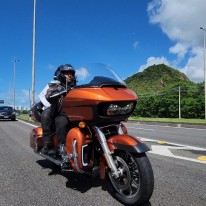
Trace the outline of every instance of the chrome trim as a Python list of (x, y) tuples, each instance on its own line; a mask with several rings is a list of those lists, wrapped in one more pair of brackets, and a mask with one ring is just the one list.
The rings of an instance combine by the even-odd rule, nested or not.
[(117, 124), (118, 134), (124, 134), (123, 130), (122, 129), (121, 124), (119, 124), (118, 126)]
[(84, 166), (88, 166), (88, 163), (85, 163), (84, 160), (83, 155), (84, 157), (84, 148), (88, 146), (88, 144), (84, 145), (82, 147), (82, 165)]
[[(50, 156), (37, 151), (34, 152), (36, 153), (52, 162), (57, 165), (62, 167), (65, 163), (70, 162), (69, 160), (72, 158), (72, 154), (67, 155), (61, 160), (56, 159)], [(74, 171), (72, 168), (70, 169), (62, 169), (62, 171)]]
[(63, 162), (63, 161), (55, 159), (48, 155), (46, 155), (40, 152), (38, 152), (36, 153), (43, 157), (49, 160), (59, 166), (61, 166)]
[(86, 173), (84, 171), (79, 168), (78, 161), (78, 155), (76, 151), (76, 146), (77, 140), (75, 139), (72, 145), (73, 153), (74, 162), (77, 170), (79, 173)]
[(96, 131), (99, 138), (99, 141), (101, 145), (104, 152), (104, 155), (108, 165), (112, 172), (115, 177), (119, 177), (119, 174), (117, 169), (110, 151), (106, 141), (106, 137), (105, 136), (101, 130), (101, 129), (96, 126), (93, 128), (95, 128), (95, 132)]

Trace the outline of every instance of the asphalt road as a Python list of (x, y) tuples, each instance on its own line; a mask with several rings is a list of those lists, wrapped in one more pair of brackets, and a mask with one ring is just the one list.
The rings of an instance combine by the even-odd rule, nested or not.
[[(84, 205), (117, 206), (122, 205), (114, 199), (107, 193), (105, 183), (96, 176), (90, 178), (72, 173), (63, 173), (51, 163), (34, 153), (29, 145), (29, 134), (32, 127), (19, 121), (0, 121), (0, 206), (24, 206), (34, 205), (55, 206)], [(193, 130), (176, 130), (173, 128), (161, 128), (155, 129), (147, 126), (139, 128), (135, 125), (127, 123), (128, 129), (133, 135), (140, 136), (145, 139), (146, 144), (152, 149), (148, 155), (154, 171), (155, 179), (155, 187), (153, 195), (150, 201), (146, 206), (202, 206), (206, 205), (206, 161), (195, 161), (196, 157), (192, 156), (191, 154), (187, 153), (189, 149), (194, 152), (196, 148), (202, 156), (206, 150), (204, 133), (205, 135), (205, 129), (200, 132), (194, 131), (196, 141), (192, 140)], [(168, 143), (161, 144), (157, 140), (171, 141)], [(184, 146), (171, 144), (172, 141), (179, 144), (184, 144)], [(171, 151), (176, 154), (171, 155)]]
[(155, 140), (162, 140), (179, 144), (183, 144), (193, 146), (201, 147), (205, 147), (206, 149), (206, 129), (192, 128), (190, 128), (167, 126), (156, 125), (142, 124), (139, 123), (134, 121), (135, 122), (131, 122), (125, 123), (130, 133), (136, 136), (154, 139)]

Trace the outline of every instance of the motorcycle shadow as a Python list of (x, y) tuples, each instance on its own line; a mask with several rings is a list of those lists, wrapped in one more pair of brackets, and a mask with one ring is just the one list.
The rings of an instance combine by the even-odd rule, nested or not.
[(36, 161), (39, 165), (45, 169), (51, 169), (51, 171), (47, 174), (50, 176), (55, 175), (59, 175), (63, 176), (67, 179), (66, 186), (67, 187), (78, 191), (82, 193), (84, 193), (91, 189), (91, 188), (100, 187), (105, 191), (107, 190), (106, 182), (100, 179), (99, 176), (99, 172), (95, 170), (92, 175), (83, 174), (77, 173), (71, 171), (67, 172), (63, 172), (60, 167), (56, 165), (50, 161), (46, 159), (42, 160), (40, 160)]
[(146, 202), (148, 203), (145, 203), (142, 205), (139, 206), (152, 206), (150, 202)]
[[(45, 169), (51, 169), (51, 170), (48, 174), (49, 176), (56, 175), (60, 175), (66, 178), (67, 179), (66, 186), (68, 188), (79, 191), (79, 192), (84, 193), (91, 189), (91, 188), (100, 187), (104, 191), (108, 191), (107, 188), (107, 182), (99, 178), (99, 172), (98, 170), (94, 170), (93, 174), (90, 176), (85, 174), (81, 174), (72, 172), (63, 172), (60, 167), (56, 165), (50, 161), (46, 159), (42, 159), (44, 160), (38, 160), (37, 163), (42, 167)], [(149, 202), (143, 204), (138, 206), (150, 206), (152, 205), (149, 200)]]

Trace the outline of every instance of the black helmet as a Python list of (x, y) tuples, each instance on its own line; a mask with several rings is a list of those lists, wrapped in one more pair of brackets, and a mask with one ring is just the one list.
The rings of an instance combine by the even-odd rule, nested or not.
[(73, 82), (71, 84), (75, 85), (76, 83), (75, 75), (75, 71), (73, 67), (71, 66), (73, 65), (67, 64), (63, 65), (62, 65), (58, 67), (54, 74), (54, 80), (58, 80), (59, 81), (63, 84), (66, 84), (66, 79), (64, 75), (64, 72), (71, 72), (74, 78)]

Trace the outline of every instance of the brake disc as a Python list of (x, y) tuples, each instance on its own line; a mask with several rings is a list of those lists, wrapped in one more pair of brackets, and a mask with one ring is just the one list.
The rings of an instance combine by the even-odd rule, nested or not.
[(117, 156), (114, 161), (116, 166), (119, 173), (119, 177), (117, 177), (117, 178), (111, 175), (111, 173), (109, 173), (109, 176), (111, 181), (114, 186), (121, 190), (126, 190), (130, 187), (131, 183), (131, 176), (129, 168), (126, 163), (122, 158)]

